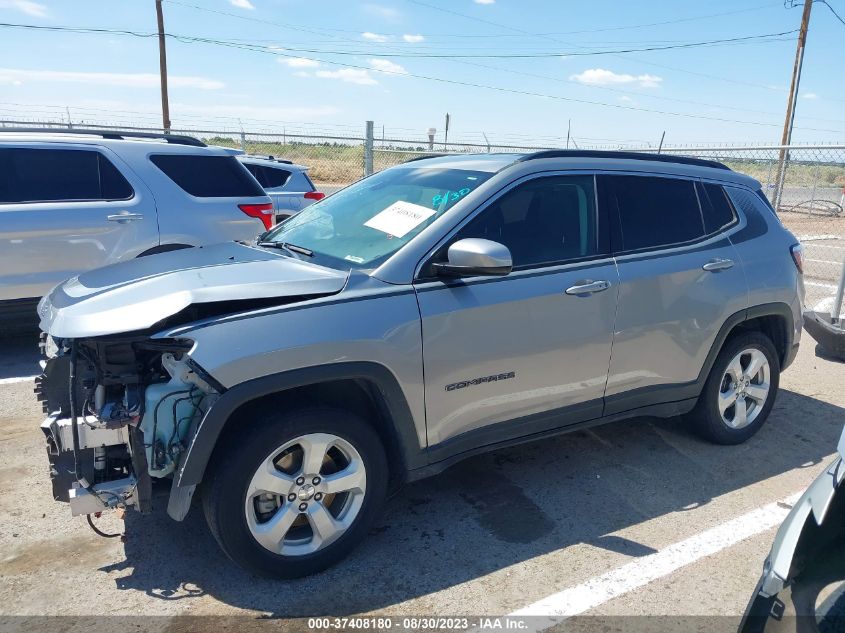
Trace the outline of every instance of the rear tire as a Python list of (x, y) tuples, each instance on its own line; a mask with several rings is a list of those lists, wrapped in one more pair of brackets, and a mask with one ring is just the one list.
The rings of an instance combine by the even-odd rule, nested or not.
[(754, 435), (766, 421), (774, 404), (779, 385), (780, 365), (775, 347), (767, 335), (753, 331), (741, 333), (727, 340), (714, 363), (692, 415), (697, 431), (705, 438), (717, 444), (730, 445), (740, 444)]
[(215, 458), (211, 473), (203, 484), (203, 509), (212, 533), (225, 553), (236, 563), (257, 574), (278, 578), (295, 578), (319, 572), (339, 562), (366, 536), (382, 507), (387, 491), (388, 467), (384, 449), (378, 435), (365, 420), (348, 411), (326, 407), (308, 407), (286, 412), (268, 408), (261, 411), (259, 420), (239, 420), (243, 433)]

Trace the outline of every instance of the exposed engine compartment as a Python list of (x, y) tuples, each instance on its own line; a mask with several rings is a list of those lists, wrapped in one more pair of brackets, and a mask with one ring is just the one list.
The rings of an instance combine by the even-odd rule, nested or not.
[(42, 350), (46, 357), (43, 373), (36, 381), (35, 391), (48, 416), (41, 426), (46, 437), (55, 500), (70, 502), (72, 515), (90, 514), (109, 508), (135, 508), (143, 512), (151, 510), (152, 478), (164, 478), (172, 475), (188, 445), (196, 425), (219, 393), (187, 355), (194, 343), (186, 339), (153, 339), (141, 334), (70, 340), (42, 336)]

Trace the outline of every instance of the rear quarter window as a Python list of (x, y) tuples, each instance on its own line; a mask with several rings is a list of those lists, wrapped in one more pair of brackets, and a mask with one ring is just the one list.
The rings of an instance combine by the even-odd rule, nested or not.
[(203, 198), (254, 197), (266, 195), (262, 189), (235, 157), (185, 154), (158, 154), (150, 156), (150, 161), (178, 186), (192, 196)]

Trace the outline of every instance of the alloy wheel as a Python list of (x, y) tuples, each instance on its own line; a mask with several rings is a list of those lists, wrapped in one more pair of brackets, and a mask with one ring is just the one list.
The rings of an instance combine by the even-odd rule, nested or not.
[(723, 422), (732, 429), (741, 429), (753, 423), (763, 409), (769, 395), (771, 371), (767, 356), (758, 348), (748, 348), (736, 354), (727, 367), (722, 379), (718, 395), (718, 408)]
[(261, 463), (247, 486), (244, 510), (249, 531), (259, 544), (273, 553), (289, 556), (302, 556), (321, 550), (337, 540), (352, 524), (360, 511), (366, 492), (366, 469), (360, 454), (351, 443), (335, 435), (323, 433), (313, 433), (294, 438), (270, 453)]

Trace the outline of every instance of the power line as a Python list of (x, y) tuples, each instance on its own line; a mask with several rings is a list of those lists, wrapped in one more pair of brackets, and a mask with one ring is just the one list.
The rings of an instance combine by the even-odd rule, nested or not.
[[(427, 38), (488, 38), (511, 37), (538, 37), (556, 35), (564, 35), (629, 30), (688, 22), (728, 16), (771, 8), (773, 4), (768, 3), (743, 9), (664, 21), (624, 26), (607, 27), (569, 31), (541, 33), (524, 32), (519, 35), (499, 35), (455, 33), (420, 33)], [(298, 24), (274, 22), (234, 13), (209, 8), (177, 0), (163, 0), (171, 4), (181, 6), (244, 20), (273, 25), (291, 29), (312, 32), (320, 31), (327, 32), (354, 33), (360, 35), (360, 29), (343, 29), (324, 27), (309, 27)], [(405, 33), (387, 32), (381, 32), (378, 34), (394, 37), (401, 37)], [(439, 9), (441, 8), (426, 4), (425, 6)], [(457, 14), (463, 17), (472, 17), (462, 14)]]
[[(398, 53), (379, 53), (380, 57), (437, 59), (472, 58), (516, 59), (561, 58), (583, 56), (615, 55), (623, 53), (648, 52), (701, 47), (783, 37), (796, 33), (797, 29), (787, 31), (755, 35), (650, 47), (606, 50), (565, 52), (502, 54), (462, 54)], [(129, 35), (137, 37), (157, 37), (158, 33), (141, 32), (121, 29), (113, 29), (53, 26), (12, 23), (0, 23), (0, 27), (61, 32), (88, 33)], [(234, 40), (225, 40), (213, 38), (166, 33), (166, 36), (182, 42), (188, 41), (214, 43), (257, 48), (261, 46)], [(360, 56), (373, 55), (372, 51), (331, 50), (310, 48), (283, 47), (283, 50), (301, 53), (349, 56)]]
[[(721, 105), (623, 90), (605, 86), (587, 85), (588, 87), (622, 94), (709, 107), (716, 107), (735, 111), (760, 112), (756, 109)], [(772, 7), (772, 4), (764, 4), (745, 9), (638, 25), (634, 25), (629, 28), (638, 28), (677, 23), (744, 13)], [(288, 28), (289, 25), (208, 8), (176, 0), (164, 0), (173, 4), (198, 10), (244, 20)], [(452, 62), (480, 67), (507, 73), (566, 83), (578, 83), (549, 76), (523, 72), (500, 67), (480, 64), (452, 58)], [(686, 73), (745, 86), (750, 86), (783, 92), (773, 87), (728, 79), (649, 62), (634, 60), (639, 62), (679, 72)], [(422, 2), (416, 2), (422, 5), (473, 20), (479, 20), (489, 24), (491, 22)], [(630, 27), (606, 27), (608, 28), (565, 32), (570, 33), (595, 32), (622, 30)], [(338, 40), (360, 44), (358, 40), (328, 35)], [(842, 121), (815, 117), (804, 117), (808, 119), (838, 123)], [(358, 33), (360, 30), (334, 29), (322, 29), (333, 31)], [(391, 42), (377, 43), (395, 49), (394, 45), (401, 42)], [(467, 37), (501, 37), (498, 35), (473, 35)], [(519, 38), (528, 33), (519, 29), (513, 29), (520, 32)], [(532, 37), (537, 36), (552, 35), (551, 34), (527, 34)], [(515, 28), (509, 26), (492, 23), (502, 28)], [(382, 51), (370, 53), (383, 56)], [(765, 113), (774, 116), (776, 113)], [(253, 37), (250, 41), (256, 41)]]
[[(648, 65), (687, 74), (747, 87), (753, 87), (780, 92), (784, 92), (782, 90), (761, 84), (757, 84), (743, 80), (737, 80), (677, 67), (657, 63), (620, 55), (616, 55), (620, 59)], [(498, 23), (466, 14), (461, 13), (419, 0), (409, 0), (416, 4), (449, 14), (455, 15), (470, 20), (490, 24), (499, 28), (510, 30), (523, 34), (527, 34), (527, 32), (517, 27)], [(560, 43), (562, 41), (548, 36), (539, 36)]]
[(818, 2), (826, 6), (841, 23), (845, 26), (845, 21), (836, 11), (826, 0), (815, 0)]
[[(390, 75), (411, 77), (446, 84), (485, 89), (505, 93), (544, 98), (609, 108), (678, 117), (768, 127), (778, 127), (776, 124), (676, 112), (562, 96), (527, 90), (523, 90), (479, 83), (435, 77), (407, 72), (400, 72), (374, 68), (367, 66), (317, 58), (309, 57), (307, 59), (327, 64), (376, 72)], [(265, 47), (209, 38), (171, 34), (165, 34), (179, 42), (211, 44), (288, 58), (297, 58), (302, 56), (287, 53)], [(157, 37), (157, 33), (147, 33), (113, 29), (27, 25), (0, 23), (0, 27), (19, 27), (36, 30), (105, 34), (118, 34), (141, 37)], [(801, 128), (806, 130), (839, 133), (845, 133), (841, 130), (810, 128)]]

